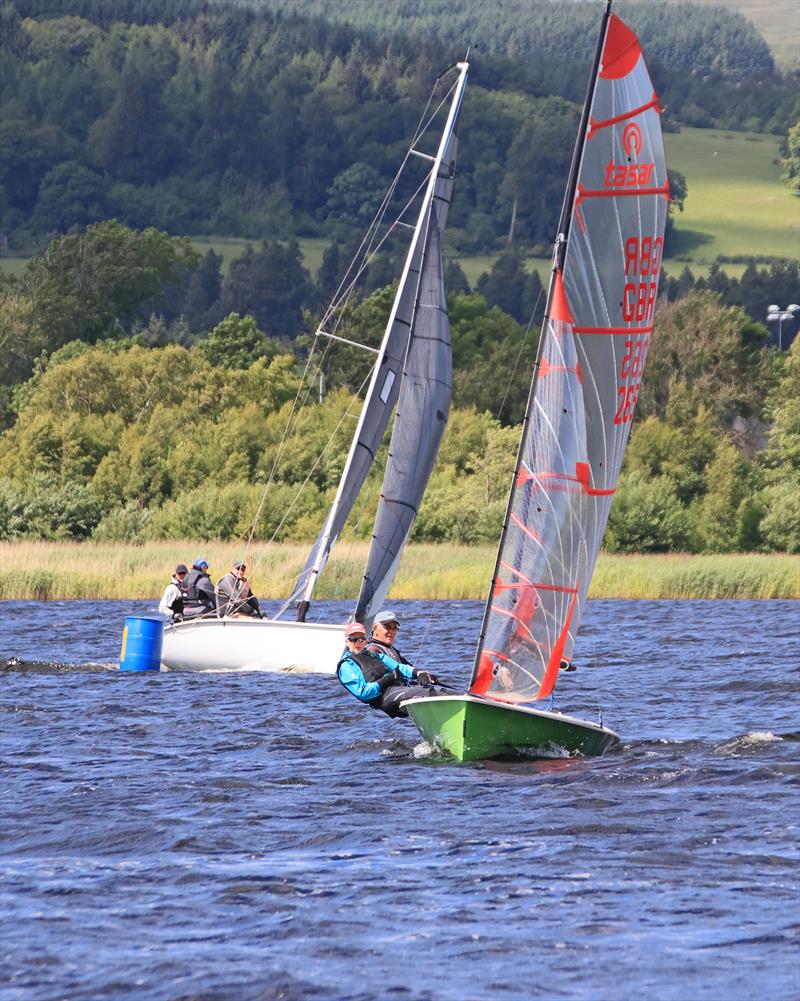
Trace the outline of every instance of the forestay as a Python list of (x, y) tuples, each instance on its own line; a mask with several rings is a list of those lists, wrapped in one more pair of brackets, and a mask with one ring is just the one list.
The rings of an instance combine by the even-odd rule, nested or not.
[[(412, 382), (425, 364), (445, 364), (446, 373), (434, 381), (448, 384), (446, 394), (437, 388), (431, 397), (437, 402), (435, 408), (444, 415), (436, 420), (443, 425), (449, 405), (450, 369), (449, 327), (443, 335), (441, 318), (430, 325), (429, 314), (444, 309), (440, 238), (453, 186), (456, 147), (455, 126), (467, 76), (468, 64), (458, 63), (459, 75), (451, 89), (449, 113), (435, 157), (424, 157), (432, 162), (431, 172), (395, 298), (355, 434), (333, 505), (298, 579), (292, 598), (309, 602), (316, 580), (352, 509), (380, 445), (406, 375)], [(407, 480), (405, 446), (399, 442), (407, 433), (398, 431), (397, 463), (399, 467), (385, 483), (384, 495), (416, 507), (430, 472), (413, 476), (414, 486), (404, 484), (395, 490), (397, 482)], [(379, 587), (387, 591), (403, 545), (376, 531), (376, 537), (384, 540), (378, 562), (389, 565), (371, 571), (375, 582), (370, 607), (375, 607), (374, 591)], [(403, 410), (407, 414), (428, 392), (410, 386), (403, 389)], [(433, 351), (426, 342), (438, 337), (440, 343)], [(420, 308), (420, 293), (431, 299)], [(421, 331), (412, 338), (412, 331), (418, 323)], [(436, 438), (433, 457), (439, 444)]]
[(622, 463), (652, 332), (668, 200), (668, 183), (657, 100), (636, 36), (615, 16), (609, 14), (579, 139), (559, 236), (545, 322), (508, 511), (471, 684), (472, 693), (516, 703), (544, 698), (552, 692), (562, 658), (570, 656)]

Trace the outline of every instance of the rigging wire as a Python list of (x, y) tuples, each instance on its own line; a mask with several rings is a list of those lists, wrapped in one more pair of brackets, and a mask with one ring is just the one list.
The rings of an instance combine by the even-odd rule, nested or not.
[[(416, 144), (428, 130), (456, 86), (454, 82), (433, 111), (428, 114), (439, 82), (444, 73), (435, 82), (402, 161), (343, 277), (318, 326), (318, 331), (315, 335), (271, 470), (245, 543), (245, 556), (249, 557), (257, 525), (278, 470), (287, 450), (290, 433), (313, 388), (308, 377), (315, 351), (319, 358), (315, 368), (319, 371), (332, 345), (329, 340), (321, 352), (317, 350), (319, 331), (336, 311), (333, 330), (338, 330), (349, 302), (363, 273), (400, 223), (427, 183), (430, 176), (429, 170), (379, 240), (378, 234), (404, 171)], [(354, 395), (348, 407), (312, 467), (267, 543), (268, 547), (272, 545), (315, 470), (369, 379), (371, 371)], [(359, 260), (358, 267), (349, 283), (344, 284)], [(254, 568), (265, 560), (263, 555), (254, 560)], [(282, 614), (294, 598), (295, 593), (278, 614)]]

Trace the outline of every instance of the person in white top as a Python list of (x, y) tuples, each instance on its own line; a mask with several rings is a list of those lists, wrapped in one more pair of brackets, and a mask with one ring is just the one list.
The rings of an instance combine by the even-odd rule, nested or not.
[(186, 565), (178, 564), (171, 580), (165, 589), (159, 604), (159, 612), (166, 616), (170, 616), (173, 620), (180, 621), (183, 616), (185, 596), (187, 592), (184, 583), (188, 571)]

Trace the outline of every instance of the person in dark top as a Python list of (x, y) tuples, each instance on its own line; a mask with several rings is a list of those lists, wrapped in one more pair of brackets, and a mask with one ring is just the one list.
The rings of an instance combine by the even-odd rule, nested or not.
[(198, 557), (194, 562), (192, 568), (185, 579), (186, 595), (184, 602), (184, 618), (195, 617), (203, 615), (216, 614), (216, 601), (213, 583), (208, 573), (208, 562), (202, 557)]
[[(400, 627), (398, 617), (394, 612), (387, 610), (378, 613), (373, 620), (372, 635), (366, 649), (373, 654), (379, 651), (386, 653), (401, 664), (410, 665), (410, 661), (404, 657), (394, 644)], [(435, 683), (436, 679), (430, 674), (431, 681)]]
[(181, 621), (183, 616), (185, 595), (186, 597), (185, 579), (188, 573), (186, 566), (179, 563), (171, 580), (165, 589), (159, 605), (159, 610), (161, 614), (172, 617), (173, 621)]
[[(367, 637), (365, 627), (360, 623), (352, 622), (345, 627), (345, 650), (337, 665), (337, 677), (342, 684), (354, 697), (373, 708), (379, 709), (392, 718), (408, 716), (408, 711), (402, 703), (415, 699), (442, 694), (429, 686), (433, 683), (432, 676), (423, 671), (419, 672), (408, 663), (400, 663), (377, 645), (372, 651), (367, 649)], [(412, 681), (418, 681), (417, 685), (408, 687)]]
[(259, 618), (263, 618), (258, 600), (253, 594), (245, 576), (246, 566), (243, 562), (236, 562), (230, 572), (221, 578), (217, 586), (217, 605), (221, 616), (237, 616), (241, 615)]

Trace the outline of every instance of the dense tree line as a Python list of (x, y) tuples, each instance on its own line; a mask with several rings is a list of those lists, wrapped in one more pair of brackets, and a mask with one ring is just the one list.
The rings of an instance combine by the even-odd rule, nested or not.
[[(310, 345), (309, 335), (341, 276), (352, 246), (331, 242), (319, 272), (312, 277), (303, 265), (297, 242), (264, 241), (259, 247), (248, 246), (223, 277), (221, 257), (210, 250), (202, 258), (186, 239), (151, 229), (136, 232), (114, 221), (95, 224), (51, 241), (43, 253), (31, 259), (21, 277), (0, 282), (0, 427), (14, 422), (14, 387), (28, 379), (38, 360), (74, 340), (85, 343), (134, 337), (142, 346), (200, 345), (217, 364), (244, 367), (257, 358), (293, 349), (301, 355)], [(539, 273), (527, 269), (524, 254), (514, 245), (503, 252), (472, 290), (457, 263), (448, 262), (445, 278), (451, 297), (456, 403), (492, 412), (506, 425), (521, 419), (546, 296)], [(722, 266), (714, 265), (707, 278), (695, 278), (687, 266), (678, 278), (662, 277), (662, 296), (673, 302), (692, 292), (714, 291), (724, 306), (741, 306), (750, 320), (745, 336), (755, 345), (763, 344), (765, 304), (797, 302), (800, 285), (798, 262), (776, 262), (766, 268), (750, 263), (740, 279), (729, 277)], [(378, 256), (367, 271), (361, 292), (352, 300), (342, 321), (352, 339), (376, 343), (391, 300), (392, 282), (399, 272), (399, 257), (389, 252)], [(357, 388), (364, 374), (353, 350), (323, 373), (331, 386)], [(229, 316), (251, 317), (252, 329), (226, 322)], [(504, 386), (502, 402), (496, 400), (496, 386)]]
[[(0, 472), (0, 537), (145, 538), (192, 534), (228, 538), (247, 532), (267, 480), (274, 480), (257, 531), (258, 537), (312, 538), (338, 480), (348, 443), (340, 424), (369, 364), (351, 347), (325, 357), (300, 384), (314, 329), (403, 153), (451, 40), (434, 32), (426, 43), (399, 32), (404, 10), (423, 18), (437, 9), (417, 0), (388, 9), (393, 35), (296, 16), (272, 0), (250, 7), (180, 1), (20, 0), (0, 7), (0, 228), (17, 238), (55, 232), (18, 280), (0, 279)], [(547, 4), (532, 8), (549, 25), (541, 40), (504, 12), (487, 38), (463, 112), (458, 195), (450, 215), (450, 246), (470, 251), (507, 247), (473, 289), (453, 260), (445, 268), (454, 350), (454, 412), (414, 537), (428, 540), (496, 541), (544, 307), (544, 289), (515, 236), (543, 249), (551, 240), (577, 121), (575, 81), (586, 77), (583, 34), (593, 30), (582, 7)], [(687, 267), (677, 279), (664, 279), (648, 378), (606, 541), (614, 550), (800, 550), (800, 359), (765, 349), (764, 304), (798, 301), (798, 264), (778, 262), (731, 279), (720, 265), (698, 280)], [(786, 127), (785, 87), (737, 20), (725, 27), (740, 41), (739, 62), (702, 53), (715, 96), (701, 99), (690, 74), (655, 69), (659, 87), (686, 88), (676, 105), (685, 116), (750, 115), (749, 127)], [(339, 320), (346, 335), (376, 345), (388, 314), (402, 249), (389, 239), (372, 261)], [(199, 255), (183, 234), (217, 230), (255, 238), (224, 276), (219, 254)], [(773, 119), (757, 117), (753, 95), (722, 108), (749, 73), (765, 75)], [(331, 242), (316, 276), (305, 270), (294, 233), (328, 233)], [(309, 400), (284, 443), (287, 420), (299, 393)], [(644, 34), (665, 15), (652, 4), (636, 27)], [(478, 6), (453, 3), (454, 17), (484, 17)], [(671, 174), (674, 208), (687, 192), (684, 178)], [(350, 532), (369, 533), (369, 516)]]
[[(510, 4), (491, 31), (478, 4), (454, 4), (454, 18), (441, 16), (441, 6), (389, 5), (385, 32), (299, 16), (294, 9), (174, 0), (107, 4), (88, 0), (20, 0), (0, 6), (0, 229), (16, 244), (113, 217), (137, 229), (153, 226), (174, 234), (220, 233), (272, 240), (310, 233), (330, 233), (362, 223), (373, 198), (380, 198), (417, 123), (435, 77), (463, 47), (444, 31), (478, 31), (486, 46), (476, 54), (469, 97), (463, 108), (459, 192), (450, 217), (449, 240), (462, 251), (487, 250), (513, 235), (532, 245), (549, 242), (559, 207), (587, 73), (594, 14), (586, 5), (539, 4), (522, 19)], [(651, 4), (636, 13), (642, 32), (651, 32), (655, 75), (670, 118), (688, 123), (787, 131), (797, 118), (793, 83), (778, 76), (760, 39), (740, 17), (690, 6), (679, 15)], [(438, 12), (439, 28), (425, 39), (398, 30), (408, 25), (405, 9), (424, 23)]]
[[(317, 398), (319, 369), (313, 365), (302, 382), (299, 361), (259, 330), (253, 318), (232, 314), (194, 346), (146, 347), (142, 336), (71, 342), (40, 358), (33, 376), (13, 391), (13, 423), (0, 437), (0, 537), (139, 539), (192, 535), (229, 538), (247, 534), (267, 483), (271, 484), (256, 529), (256, 537), (300, 540), (314, 537), (337, 485), (349, 443), (355, 392), (368, 361), (324, 362), (325, 396)], [(800, 338), (787, 355), (762, 346), (766, 331), (737, 306), (725, 306), (715, 292), (694, 292), (671, 304), (661, 300), (647, 378), (605, 542), (618, 551), (726, 551), (738, 549), (800, 552)], [(520, 428), (499, 421), (504, 407), (518, 415), (529, 381), (537, 336), (477, 293), (459, 292), (449, 298), (456, 365), (454, 411), (413, 537), (427, 540), (496, 541)], [(373, 342), (380, 336), (392, 298), (386, 287), (348, 308), (347, 329)], [(379, 471), (374, 473), (352, 534), (367, 536), (379, 488)], [(297, 343), (301, 362), (308, 340)]]

